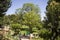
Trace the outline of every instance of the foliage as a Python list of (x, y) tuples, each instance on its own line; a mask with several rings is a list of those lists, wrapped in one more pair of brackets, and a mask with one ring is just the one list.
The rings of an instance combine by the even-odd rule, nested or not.
[(0, 17), (0, 24), (3, 24), (3, 18)]
[(31, 31), (32, 33), (32, 28), (36, 27), (40, 28), (41, 26), (40, 22), (40, 18), (39, 14), (37, 14), (33, 12), (27, 12), (29, 13), (25, 13), (22, 18), (23, 20), (22, 19), (22, 24), (29, 26), (30, 33)]
[(21, 26), (21, 25), (17, 23), (15, 24), (11, 24), (11, 29), (15, 32), (14, 35), (15, 35), (19, 34)]
[(35, 5), (31, 3), (25, 3), (22, 8), (17, 9), (16, 14), (18, 18), (18, 23), (24, 25), (28, 26), (29, 27), (29, 31), (32, 33), (33, 32), (33, 28), (36, 27), (38, 31), (39, 30), (41, 29), (39, 28), (43, 28), (42, 27), (41, 21), (40, 14), (38, 14), (39, 12), (39, 7), (38, 7)]
[[(0, 0), (0, 28), (2, 28), (3, 22), (3, 17), (5, 14), (5, 13), (11, 5), (11, 0)], [(2, 38), (0, 40), (2, 40), (4, 38), (2, 33)], [(8, 40), (7, 38), (6, 40)], [(1, 36), (1, 35), (0, 34), (0, 36)]]
[[(44, 38), (41, 40), (60, 40), (60, 1), (58, 0), (49, 0), (48, 3), (47, 7), (46, 8), (46, 16), (42, 22), (41, 19), (40, 14), (38, 14), (39, 12), (39, 7), (31, 3), (25, 3), (22, 8), (20, 8), (16, 10), (16, 14), (8, 15), (3, 16), (5, 17), (1, 17), (4, 15), (4, 11), (5, 13), (10, 6), (11, 6), (11, 1), (9, 0), (3, 0), (5, 1), (1, 0), (0, 1), (0, 24), (1, 24), (7, 25), (5, 24), (10, 25), (12, 31), (13, 29), (14, 33), (15, 34), (11, 35), (8, 34), (3, 37), (2, 35), (2, 38), (6, 38), (6, 37), (8, 38), (3, 40), (6, 40), (10, 38), (14, 40), (17, 40), (17, 38), (19, 34), (19, 33), (22, 34), (27, 34), (34, 33), (38, 33), (38, 34), (41, 38), (38, 39), (39, 40), (42, 38)], [(35, 40), (35, 38), (33, 39), (34, 40)], [(16, 34), (17, 36), (15, 36)], [(4, 5), (4, 3), (5, 3), (5, 4)], [(4, 22), (4, 23), (3, 24), (3, 22)], [(1, 26), (2, 25), (0, 25), (0, 26)], [(36, 39), (36, 40), (37, 40), (37, 39)]]
[(47, 12), (46, 10), (46, 14), (47, 18), (46, 16), (44, 23), (46, 24), (44, 24), (44, 28), (46, 28), (46, 29), (51, 31), (50, 35), (51, 33), (50, 37), (46, 36), (51, 40), (55, 40), (57, 37), (58, 36), (60, 35), (59, 32), (60, 34), (59, 30), (60, 32), (60, 27), (59, 29), (60, 25), (60, 17), (59, 19), (60, 13), (60, 2), (59, 2), (56, 0), (49, 0), (48, 3), (47, 7), (46, 8)]
[(16, 37), (12, 36), (13, 32), (14, 31), (10, 30), (4, 34), (3, 33), (3, 37), (0, 36), (0, 40), (18, 40), (19, 38), (19, 36), (18, 35), (14, 36)]
[(11, 0), (0, 0), (0, 16), (1, 18), (4, 14), (4, 12), (6, 12), (11, 5)]

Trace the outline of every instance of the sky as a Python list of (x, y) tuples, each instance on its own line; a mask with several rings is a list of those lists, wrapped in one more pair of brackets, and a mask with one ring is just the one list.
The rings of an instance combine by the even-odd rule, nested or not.
[(12, 0), (12, 5), (11, 6), (6, 13), (7, 15), (12, 14), (14, 14), (16, 10), (16, 9), (21, 8), (22, 8), (23, 4), (26, 3), (32, 3), (36, 5), (38, 5), (39, 9), (40, 7), (40, 13), (43, 21), (43, 18), (45, 15), (46, 8), (48, 0)]

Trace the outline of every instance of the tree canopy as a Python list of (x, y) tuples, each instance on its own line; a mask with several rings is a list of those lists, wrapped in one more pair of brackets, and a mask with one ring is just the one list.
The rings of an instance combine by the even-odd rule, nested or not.
[(0, 17), (2, 17), (5, 13), (3, 12), (6, 12), (11, 5), (11, 0), (0, 0)]

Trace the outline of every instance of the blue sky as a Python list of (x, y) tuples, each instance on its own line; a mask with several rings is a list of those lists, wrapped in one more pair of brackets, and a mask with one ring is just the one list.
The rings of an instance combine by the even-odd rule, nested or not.
[(45, 12), (46, 11), (46, 7), (47, 3), (48, 0), (12, 0), (12, 5), (11, 6), (6, 13), (8, 16), (8, 14), (12, 14), (15, 13), (16, 9), (17, 9), (22, 7), (24, 3), (32, 3), (39, 6), (40, 10), (41, 14), (40, 12), (42, 18), (42, 20), (45, 15), (44, 11)]

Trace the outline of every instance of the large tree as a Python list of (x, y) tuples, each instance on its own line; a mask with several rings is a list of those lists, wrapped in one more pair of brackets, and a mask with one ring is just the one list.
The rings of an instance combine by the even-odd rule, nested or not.
[[(16, 15), (18, 19), (17, 20), (19, 21), (16, 23), (21, 24), (21, 28), (23, 25), (28, 26), (29, 30), (32, 33), (34, 31), (34, 32), (38, 32), (36, 31), (38, 29), (39, 31), (42, 26), (42, 24), (41, 24), (41, 17), (40, 17), (40, 14), (38, 14), (39, 13), (39, 8), (37, 6), (31, 3), (25, 3), (22, 8), (17, 9), (17, 11), (16, 11)], [(14, 20), (16, 19), (16, 16)], [(34, 29), (34, 28), (36, 28)], [(35, 29), (37, 29), (35, 30)]]
[(58, 0), (49, 0), (48, 3), (48, 4), (46, 8), (46, 15), (47, 17), (45, 19), (45, 25), (46, 29), (49, 29), (51, 31), (50, 36), (50, 40), (58, 40), (56, 39), (60, 34), (60, 1)]
[(30, 29), (29, 29), (32, 34), (33, 27), (34, 28), (35, 27), (39, 28), (39, 27), (41, 24), (40, 25), (41, 21), (40, 14), (38, 14), (39, 12), (39, 7), (31, 3), (25, 3), (21, 9), (18, 9), (17, 14), (21, 16), (20, 20), (21, 19), (20, 21), (22, 22), (20, 22), (21, 24), (29, 26)]

